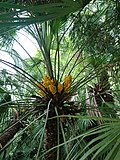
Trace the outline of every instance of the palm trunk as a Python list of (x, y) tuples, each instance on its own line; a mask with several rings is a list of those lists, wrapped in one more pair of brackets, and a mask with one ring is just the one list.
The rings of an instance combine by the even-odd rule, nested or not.
[[(59, 142), (59, 144), (64, 142), (63, 141), (62, 133), (58, 124), (58, 122), (56, 118), (52, 119), (51, 119), (47, 121), (46, 128), (46, 135), (45, 150), (47, 151), (53, 147), (57, 146), (58, 144), (58, 140)], [(45, 158), (45, 160), (56, 160), (57, 158), (57, 150), (56, 148), (50, 151), (51, 152), (46, 153)], [(48, 118), (50, 118), (56, 116), (56, 114), (54, 110), (53, 110), (49, 112), (49, 114)], [(58, 126), (59, 128), (59, 136), (58, 134)], [(59, 140), (58, 138), (59, 137)]]

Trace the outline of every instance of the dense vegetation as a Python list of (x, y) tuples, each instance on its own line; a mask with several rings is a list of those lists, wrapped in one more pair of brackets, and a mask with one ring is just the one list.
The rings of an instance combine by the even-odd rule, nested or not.
[[(120, 83), (120, 42), (119, 38), (120, 32), (120, 4), (119, 0), (38, 0), (27, 0), (23, 1), (15, 0), (0, 1), (0, 160), (91, 160), (119, 160), (120, 154), (120, 121), (119, 117), (120, 111)], [(19, 40), (24, 36), (36, 46), (36, 53), (28, 52), (27, 43)], [(15, 48), (15, 44), (20, 49)]]

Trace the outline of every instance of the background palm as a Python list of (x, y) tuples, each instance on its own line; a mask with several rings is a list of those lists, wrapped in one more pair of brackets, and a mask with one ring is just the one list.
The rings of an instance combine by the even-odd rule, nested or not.
[[(18, 14), (17, 10), (8, 12), (8, 9), (5, 14), (1, 14), (2, 21), (0, 22), (2, 34), (1, 35), (2, 46), (7, 47), (3, 50), (7, 50), (14, 60), (13, 65), (5, 61), (0, 61), (13, 68), (18, 72), (12, 74), (2, 69), (1, 76), (1, 126), (2, 124), (1, 132), (9, 126), (10, 118), (13, 117), (13, 112), (16, 117), (16, 109), (20, 113), (19, 118), (24, 120), (23, 129), (21, 129), (14, 139), (12, 139), (10, 144), (1, 149), (1, 159), (42, 159), (46, 153), (43, 147), (45, 143), (44, 136), (47, 120), (44, 121), (46, 113), (41, 113), (36, 115), (32, 111), (37, 103), (34, 99), (31, 98), (32, 95), (39, 95), (37, 90), (36, 81), (42, 81), (44, 74), (48, 74), (52, 78), (63, 81), (65, 75), (71, 74), (74, 78), (73, 83), (74, 88), (71, 91), (79, 93), (78, 94), (75, 104), (81, 109), (74, 118), (70, 118), (72, 115), (68, 115), (69, 119), (74, 120), (74, 125), (67, 121), (67, 130), (61, 125), (62, 131), (63, 139), (62, 152), (64, 153), (61, 158), (58, 153), (56, 158), (57, 159), (106, 159), (117, 159), (119, 156), (119, 120), (114, 111), (119, 111), (119, 38), (118, 40), (119, 32), (119, 11), (118, 9), (119, 3), (111, 1), (107, 2), (103, 1), (100, 2), (96, 1), (83, 8), (89, 1), (85, 4), (80, 1), (68, 1), (70, 2), (64, 1), (61, 7), (61, 3), (38, 5), (37, 4), (33, 7), (28, 6), (28, 10), (31, 14), (30, 18), (24, 20)], [(13, 50), (11, 45), (8, 46), (8, 42), (12, 42), (17, 39), (14, 35), (19, 28), (24, 28), (24, 30), (31, 34), (37, 42), (39, 47), (38, 52), (34, 58), (31, 57), (26, 60), (22, 60), (19, 53)], [(98, 97), (94, 94), (89, 94), (89, 88), (95, 88), (95, 83), (100, 83), (102, 75), (104, 83), (104, 75), (102, 74), (108, 71), (110, 76), (109, 80), (111, 88), (113, 88), (113, 92), (115, 103), (100, 103), (97, 112), (99, 112), (100, 118), (94, 117), (97, 115), (95, 110), (96, 108), (93, 109), (94, 104), (91, 97)], [(1, 7), (14, 8), (21, 7), (19, 12), (24, 14), (23, 10), (27, 8), (22, 6), (24, 4), (15, 5), (2, 2), (0, 4)], [(90, 131), (86, 131), (92, 126), (101, 124), (102, 122), (103, 125)], [(54, 19), (75, 11), (79, 11), (68, 16), (54, 20)], [(11, 14), (14, 18), (17, 13), (17, 24), (13, 23), (13, 17), (10, 20)], [(37, 11), (43, 8), (48, 13), (36, 13), (36, 7)], [(12, 96), (12, 101), (9, 99), (5, 100), (6, 93)], [(82, 11), (78, 10), (78, 5), (80, 2)], [(36, 22), (41, 22), (52, 19), (52, 20), (41, 24)], [(61, 148), (58, 142), (57, 154)], [(58, 7), (64, 11), (58, 13)], [(89, 141), (93, 139), (87, 146), (86, 140)], [(110, 89), (103, 86), (105, 91)], [(68, 6), (68, 10), (64, 9), (67, 4)], [(104, 120), (108, 124), (103, 124)], [(109, 153), (111, 149), (113, 154)], [(11, 84), (12, 88), (8, 88)], [(88, 103), (88, 98), (91, 100)], [(31, 24), (30, 27), (26, 25)], [(10, 108), (17, 108), (13, 110)], [(3, 21), (4, 18), (7, 21)], [(5, 152), (5, 147), (7, 148)]]

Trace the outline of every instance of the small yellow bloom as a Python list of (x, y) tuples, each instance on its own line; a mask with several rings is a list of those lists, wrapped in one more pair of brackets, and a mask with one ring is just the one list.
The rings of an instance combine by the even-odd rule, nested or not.
[(65, 77), (64, 80), (64, 91), (67, 92), (70, 90), (72, 81), (72, 77), (73, 76), (69, 75)]
[(72, 81), (72, 77), (73, 76), (69, 75), (64, 78), (64, 82), (69, 83), (73, 82)]
[(47, 80), (43, 82), (43, 86), (48, 89), (49, 87), (49, 85), (54, 85), (55, 84), (54, 80)]
[(39, 88), (38, 93), (44, 96), (46, 96), (46, 92), (45, 94), (46, 91), (44, 86), (43, 85), (43, 84), (38, 83), (40, 82), (36, 82), (36, 83)]
[(55, 85), (56, 83), (56, 81), (52, 79), (50, 82), (50, 84)]
[(48, 81), (44, 81), (43, 84), (43, 86), (46, 88), (48, 88), (51, 83), (49, 82), (51, 81), (46, 80)]
[(58, 91), (60, 94), (63, 89), (63, 84), (59, 83), (58, 86)]
[(45, 75), (43, 79), (44, 82), (52, 80), (50, 78), (50, 76), (46, 75)]
[(64, 91), (67, 92), (69, 91), (71, 87), (71, 83), (64, 83)]
[(57, 91), (56, 90), (56, 86), (55, 86), (51, 84), (50, 86), (49, 84), (49, 89), (52, 94), (54, 95)]

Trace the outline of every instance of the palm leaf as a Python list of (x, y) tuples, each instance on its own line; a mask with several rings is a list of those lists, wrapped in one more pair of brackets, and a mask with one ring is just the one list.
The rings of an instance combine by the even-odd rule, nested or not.
[[(114, 159), (116, 157), (116, 153), (119, 149), (119, 136), (120, 138), (119, 129), (119, 119), (118, 122), (115, 122), (105, 125), (102, 126), (106, 129), (106, 132), (102, 131), (102, 129), (98, 128), (98, 131), (103, 132), (103, 133), (94, 139), (89, 143), (88, 144), (83, 150), (88, 147), (89, 147), (93, 144), (94, 144), (93, 147), (90, 148), (81, 158), (81, 159), (85, 159), (90, 156), (90, 154), (94, 153), (95, 152), (96, 152), (92, 158), (93, 159), (97, 159), (98, 157), (102, 157), (103, 154), (104, 158), (104, 159), (108, 159), (109, 156), (109, 159)], [(114, 153), (115, 153), (114, 155), (109, 152), (111, 150), (112, 152), (115, 151)], [(95, 130), (94, 132), (93, 130), (93, 134), (96, 134)], [(113, 131), (114, 129), (114, 133)]]
[[(0, 15), (0, 21), (1, 19), (0, 25), (3, 31), (3, 27), (6, 26), (8, 29), (10, 26), (10, 29), (14, 27), (23, 25), (24, 26), (34, 23), (43, 22), (49, 20), (55, 19), (61, 17), (62, 17), (72, 12), (74, 12), (80, 9), (84, 8), (84, 6), (88, 4), (91, 1), (89, 0), (86, 2), (88, 3), (81, 3), (80, 8), (77, 1), (74, 1), (70, 0), (68, 4), (68, 1), (63, 1), (62, 3), (44, 4), (45, 5), (28, 6), (18, 5), (10, 3), (4, 2), (0, 2), (0, 6), (5, 9), (9, 9), (13, 8), (13, 11), (7, 12), (9, 13), (4, 13)], [(5, 20), (6, 22), (2, 21)]]

